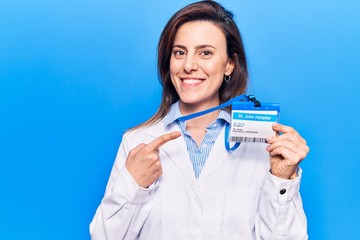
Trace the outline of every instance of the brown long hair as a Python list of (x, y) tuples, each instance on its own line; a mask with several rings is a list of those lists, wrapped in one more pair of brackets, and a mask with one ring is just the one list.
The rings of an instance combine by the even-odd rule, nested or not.
[(231, 80), (223, 83), (219, 90), (220, 103), (224, 103), (230, 99), (245, 92), (247, 87), (248, 75), (246, 57), (239, 29), (233, 19), (233, 14), (227, 10), (218, 3), (214, 1), (200, 1), (186, 6), (174, 14), (170, 19), (164, 28), (161, 34), (158, 46), (158, 70), (159, 80), (163, 88), (161, 104), (157, 112), (147, 121), (138, 127), (150, 125), (154, 124), (161, 120), (169, 111), (172, 104), (179, 100), (179, 96), (176, 91), (171, 81), (169, 70), (170, 66), (170, 60), (174, 39), (178, 29), (185, 23), (195, 21), (209, 21), (217, 25), (223, 32), (226, 38), (227, 50), (228, 57), (234, 62), (235, 67), (231, 75)]

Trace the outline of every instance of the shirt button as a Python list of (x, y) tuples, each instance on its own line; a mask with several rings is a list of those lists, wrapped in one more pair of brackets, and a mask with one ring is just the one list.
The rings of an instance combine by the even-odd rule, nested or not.
[(286, 189), (284, 188), (280, 190), (280, 194), (283, 195), (286, 193)]

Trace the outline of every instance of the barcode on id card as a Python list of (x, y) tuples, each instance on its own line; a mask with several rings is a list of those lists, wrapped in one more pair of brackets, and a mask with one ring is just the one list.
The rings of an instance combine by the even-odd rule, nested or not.
[(230, 137), (230, 141), (233, 142), (249, 142), (264, 143), (266, 142), (266, 138), (262, 138), (250, 137), (238, 137), (232, 136), (234, 137)]

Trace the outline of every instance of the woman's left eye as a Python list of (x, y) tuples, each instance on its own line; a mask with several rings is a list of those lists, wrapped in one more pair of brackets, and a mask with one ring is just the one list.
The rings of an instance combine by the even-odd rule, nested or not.
[(201, 54), (201, 55), (208, 56), (212, 55), (212, 52), (210, 51), (204, 50), (206, 51), (202, 51)]

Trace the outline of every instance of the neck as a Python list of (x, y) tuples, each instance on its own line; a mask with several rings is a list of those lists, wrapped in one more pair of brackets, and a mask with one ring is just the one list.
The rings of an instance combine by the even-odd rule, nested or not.
[(218, 99), (215, 100), (210, 102), (208, 102), (195, 104), (182, 102), (180, 99), (180, 102), (179, 107), (181, 112), (183, 116), (206, 110), (217, 106), (220, 104), (220, 100)]
[[(188, 130), (189, 129), (200, 128), (205, 128), (211, 124), (217, 118), (220, 111), (221, 110), (217, 110), (193, 119), (188, 120), (186, 125)], [(180, 101), (180, 110), (183, 116), (198, 112), (214, 107), (218, 106), (220, 102), (219, 101), (215, 101), (210, 103), (194, 105), (195, 104), (187, 104), (183, 102)]]

